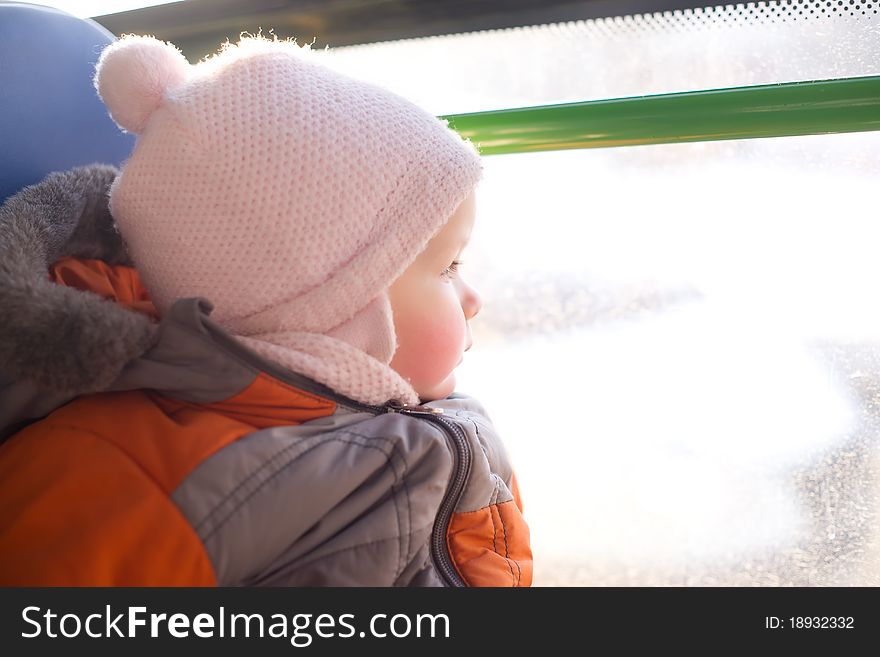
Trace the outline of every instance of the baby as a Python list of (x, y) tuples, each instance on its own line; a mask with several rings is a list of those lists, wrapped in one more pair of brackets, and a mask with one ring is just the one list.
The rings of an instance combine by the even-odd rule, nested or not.
[(193, 67), (170, 43), (130, 35), (107, 47), (98, 64), (95, 85), (115, 121), (139, 139), (121, 173), (100, 164), (54, 175), (13, 197), (0, 210), (0, 253), (8, 264), (0, 276), (0, 302), (16, 320), (0, 326), (0, 435), (10, 435), (0, 447), (0, 585), (366, 585), (529, 586), (532, 555), (516, 483), (501, 441), (477, 401), (456, 393), (454, 370), (472, 344), (469, 321), (480, 312), (480, 296), (463, 279), (458, 260), (472, 233), (481, 163), (476, 150), (439, 120), (393, 93), (334, 72), (313, 53), (292, 43), (249, 37)]

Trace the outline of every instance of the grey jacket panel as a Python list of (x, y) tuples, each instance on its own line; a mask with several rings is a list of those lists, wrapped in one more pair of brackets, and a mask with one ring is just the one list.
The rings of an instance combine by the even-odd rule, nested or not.
[(201, 463), (175, 490), (172, 497), (193, 525), (202, 535), (213, 530), (222, 523), (223, 514), (221, 507), (225, 504), (233, 508), (237, 505), (236, 495), (241, 495), (243, 491), (237, 489), (255, 485), (273, 466), (272, 461), (295, 443), (341, 430), (374, 416), (369, 413), (357, 413), (349, 411), (340, 411), (297, 426), (277, 427), (257, 431), (229, 445)]
[[(255, 432), (220, 451), (202, 464), (176, 490), (173, 497), (206, 546), (220, 585), (261, 584), (295, 585), (321, 583), (389, 586), (425, 565), (431, 528), (451, 475), (452, 457), (443, 432), (413, 417), (395, 414), (342, 413), (294, 427), (278, 427)], [(333, 570), (325, 573), (322, 563)]]
[(179, 299), (160, 321), (156, 345), (128, 363), (107, 391), (120, 391), (142, 389), (154, 389), (169, 397), (197, 403), (210, 403), (225, 400), (239, 393), (253, 382), (259, 371), (255, 366), (233, 357), (218, 348), (203, 326), (213, 306), (203, 298)]
[[(343, 411), (294, 427), (279, 427), (258, 431), (230, 445), (202, 463), (175, 491), (173, 498), (205, 544), (220, 585), (266, 584), (287, 585), (325, 584), (385, 586), (409, 582), (429, 564), (429, 541), (434, 520), (452, 475), (453, 449), (444, 430), (424, 419), (397, 413), (376, 414)], [(469, 512), (512, 499), (510, 489), (511, 467), (498, 437), (476, 400), (461, 395), (425, 405), (444, 409), (444, 416), (456, 422), (465, 433), (471, 455), (470, 477), (455, 511)], [(436, 574), (422, 573), (417, 581), (423, 584), (439, 583)]]
[[(414, 418), (398, 415), (356, 416), (345, 426), (329, 430), (307, 423), (297, 427), (281, 427), (255, 432), (207, 460), (175, 491), (174, 498), (205, 544), (220, 585), (259, 584), (298, 585), (312, 582), (384, 586), (394, 585), (413, 564), (422, 568), (427, 556), (427, 542), (450, 476), (452, 460), (443, 432), (424, 426)], [(333, 571), (323, 572), (322, 562)]]

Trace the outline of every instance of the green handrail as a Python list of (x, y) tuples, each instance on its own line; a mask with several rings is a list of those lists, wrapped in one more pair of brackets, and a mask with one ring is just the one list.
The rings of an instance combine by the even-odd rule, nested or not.
[(574, 149), (837, 133), (880, 130), (880, 76), (775, 84), (592, 101), (442, 116), (463, 136), (470, 138), (484, 155)]

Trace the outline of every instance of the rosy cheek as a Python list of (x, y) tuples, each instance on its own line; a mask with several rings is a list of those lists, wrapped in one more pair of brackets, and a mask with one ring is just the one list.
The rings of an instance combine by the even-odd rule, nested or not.
[(417, 390), (432, 388), (444, 380), (459, 362), (465, 345), (466, 327), (463, 319), (451, 313), (442, 321), (440, 316), (428, 317), (408, 327), (409, 342), (395, 365), (399, 371), (405, 370), (405, 374), (410, 377), (413, 385)]

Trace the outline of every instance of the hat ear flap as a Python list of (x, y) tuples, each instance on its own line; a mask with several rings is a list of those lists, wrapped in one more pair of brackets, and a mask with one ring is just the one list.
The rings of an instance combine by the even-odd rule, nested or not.
[(99, 95), (108, 108), (112, 118), (122, 129), (137, 134), (143, 130), (151, 114), (160, 106), (168, 91), (186, 80), (192, 68), (181, 52), (173, 45), (150, 37), (127, 35), (105, 48), (97, 64), (94, 83)]
[(390, 300), (386, 289), (351, 318), (327, 332), (327, 335), (347, 342), (385, 364), (390, 363), (398, 345)]

